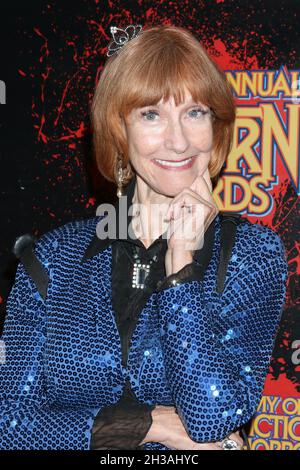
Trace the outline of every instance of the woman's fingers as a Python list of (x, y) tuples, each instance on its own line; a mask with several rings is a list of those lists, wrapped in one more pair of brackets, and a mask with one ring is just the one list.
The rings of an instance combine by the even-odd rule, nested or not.
[(239, 432), (238, 431), (232, 434), (230, 434), (229, 439), (231, 439), (235, 441), (242, 447), (244, 443), (243, 439), (241, 437)]
[[(236, 432), (231, 434), (226, 437), (226, 439), (229, 439), (234, 441), (238, 444), (239, 450), (241, 450), (244, 444), (244, 442), (239, 433), (239, 431)], [(222, 443), (224, 440), (224, 439), (216, 444), (218, 444), (218, 446), (222, 448)]]
[(212, 184), (210, 174), (208, 169), (207, 167), (204, 173), (203, 172), (203, 177), (205, 181), (210, 192), (211, 194), (212, 190)]
[(207, 167), (203, 174), (199, 175), (198, 176), (193, 183), (190, 188), (191, 191), (201, 196), (209, 205), (213, 206), (213, 210), (216, 216), (219, 211), (218, 208), (212, 195), (212, 185), (208, 168)]
[[(204, 446), (208, 446), (207, 450), (224, 450), (222, 446), (223, 441), (219, 441), (221, 442), (200, 444), (198, 443), (194, 446), (193, 450), (206, 450)], [(239, 431), (236, 432), (231, 434), (226, 438), (235, 441), (238, 445), (240, 451), (244, 444), (244, 442), (239, 433)]]
[(176, 412), (176, 408), (171, 406), (157, 405), (152, 413), (153, 422), (149, 432), (149, 438), (152, 441), (161, 443), (172, 450), (224, 450), (216, 444), (218, 443), (199, 443), (192, 440), (189, 436), (179, 416)]
[(179, 218), (184, 207), (190, 207), (199, 208), (207, 206), (209, 208), (214, 209), (212, 202), (206, 200), (201, 196), (195, 193), (193, 193), (190, 189), (186, 188), (178, 195), (173, 199), (170, 205), (166, 214), (166, 219), (170, 220), (172, 218), (175, 220)]
[(168, 208), (166, 215), (166, 219), (170, 219), (171, 215), (175, 220), (180, 216), (180, 212), (183, 206), (195, 205), (197, 204), (209, 207), (216, 216), (218, 212), (217, 206), (206, 185), (205, 184), (204, 188), (206, 187), (207, 191), (202, 191), (202, 194), (197, 193), (189, 188), (185, 188), (181, 193), (174, 197)]
[[(155, 430), (155, 434), (150, 438), (155, 440), (155, 442), (160, 442), (167, 447), (174, 450), (224, 450), (222, 447), (222, 442), (211, 442), (199, 443), (192, 440), (189, 436), (179, 416), (176, 412), (176, 408), (172, 406), (156, 405), (153, 417), (153, 423)], [(244, 442), (240, 435), (239, 430), (229, 435), (227, 438), (236, 441), (240, 450), (243, 446)]]
[(185, 240), (187, 244), (195, 240), (195, 246), (192, 244), (185, 248), (191, 251), (197, 249), (198, 243), (202, 239), (205, 232), (208, 227), (217, 214), (216, 206), (210, 201), (205, 200), (200, 196), (189, 189), (184, 189), (180, 195), (176, 196), (175, 200), (171, 204), (167, 213), (166, 219), (169, 220), (169, 225), (167, 231), (169, 243), (169, 247), (180, 249)]
[(210, 197), (212, 190), (212, 186), (209, 173), (208, 168), (204, 171), (204, 173), (198, 175), (195, 179), (190, 187), (191, 190), (200, 195), (201, 195), (206, 198), (210, 198)]
[(179, 218), (181, 210), (183, 205), (187, 205), (189, 203), (200, 204), (204, 204), (208, 205), (217, 216), (218, 209), (212, 196), (212, 186), (209, 171), (207, 167), (204, 172), (196, 177), (192, 184), (190, 188), (184, 188), (178, 195), (174, 197), (170, 205), (166, 215), (166, 218), (168, 221), (171, 217), (175, 219)]
[(223, 450), (222, 448), (215, 443), (195, 443), (193, 440), (193, 446), (188, 450), (208, 450), (219, 451)]

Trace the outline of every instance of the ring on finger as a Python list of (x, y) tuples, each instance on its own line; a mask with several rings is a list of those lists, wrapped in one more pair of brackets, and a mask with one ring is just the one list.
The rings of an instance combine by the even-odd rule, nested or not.
[(235, 440), (226, 438), (222, 441), (221, 446), (223, 449), (224, 450), (238, 450), (240, 449), (240, 445)]

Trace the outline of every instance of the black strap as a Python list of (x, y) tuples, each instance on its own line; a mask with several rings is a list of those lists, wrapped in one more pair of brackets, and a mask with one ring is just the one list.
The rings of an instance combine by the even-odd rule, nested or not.
[(228, 264), (230, 259), (233, 246), (234, 246), (236, 233), (237, 225), (245, 220), (238, 213), (220, 212), (221, 218), (221, 246), (219, 263), (217, 275), (217, 283), (216, 290), (219, 294), (223, 292)]
[[(231, 256), (233, 246), (235, 242), (237, 225), (246, 221), (240, 214), (236, 213), (223, 212), (225, 213), (220, 213), (221, 217), (221, 246), (219, 263), (217, 277), (217, 292), (220, 293), (224, 290), (224, 286), (228, 264)], [(251, 450), (248, 438), (247, 433), (244, 427), (241, 427), (240, 431), (241, 431), (243, 439), (244, 445), (248, 449), (246, 450)]]
[(247, 450), (251, 450), (250, 444), (249, 442), (247, 433), (244, 427), (243, 427), (240, 429), (241, 431), (244, 444), (247, 448)]
[(18, 259), (19, 258), (28, 274), (34, 282), (38, 291), (43, 299), (45, 299), (47, 294), (48, 284), (49, 280), (47, 271), (37, 257), (34, 251), (34, 247), (37, 240), (35, 237), (29, 234), (24, 234), (16, 239), (14, 246), (12, 251)]
[[(25, 234), (17, 238), (17, 239), (12, 250), (16, 257), (20, 259), (29, 276), (33, 279), (37, 289), (43, 299), (46, 298), (49, 280), (47, 272), (43, 265), (38, 259), (34, 252), (34, 247), (37, 240), (35, 237), (30, 234)], [(227, 269), (235, 239), (237, 225), (245, 220), (241, 216), (240, 214), (227, 212), (222, 214), (220, 211), (221, 219), (221, 246), (219, 263), (217, 275), (217, 285), (216, 289), (218, 293), (223, 292)]]

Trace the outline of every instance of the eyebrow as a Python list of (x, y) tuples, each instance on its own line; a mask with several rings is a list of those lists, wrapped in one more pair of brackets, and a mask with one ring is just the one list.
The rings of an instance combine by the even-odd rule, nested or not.
[[(192, 102), (184, 103), (181, 105), (178, 106), (184, 108), (190, 106), (197, 106), (201, 105), (205, 107), (209, 107), (201, 103), (197, 103), (194, 101), (190, 101)], [(158, 103), (160, 104), (151, 104), (139, 107), (142, 108), (148, 107), (155, 106), (159, 108), (163, 106), (163, 103)]]

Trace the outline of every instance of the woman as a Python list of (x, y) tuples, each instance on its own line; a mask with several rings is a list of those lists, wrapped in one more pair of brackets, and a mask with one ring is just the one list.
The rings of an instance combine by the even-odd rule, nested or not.
[[(117, 181), (119, 197), (125, 185), (125, 195), (115, 207), (118, 217), (114, 219), (109, 206), (100, 207), (98, 217), (69, 223), (43, 235), (34, 248), (17, 245), (14, 249), (21, 259), (14, 286), (7, 302), (8, 311), (2, 338), (6, 355), (0, 370), (1, 412), (0, 449), (111, 449), (118, 448), (219, 450), (242, 447), (238, 431), (252, 418), (258, 406), (284, 301), (287, 266), (281, 239), (270, 229), (250, 223), (245, 219), (236, 228), (236, 239), (221, 290), (215, 289), (220, 256), (223, 252), (222, 220), (212, 196), (212, 191), (230, 149), (235, 115), (234, 103), (225, 77), (190, 33), (181, 28), (159, 26), (147, 29), (129, 27), (124, 31), (113, 30), (114, 40), (109, 47), (109, 59), (100, 77), (92, 106), (96, 156), (99, 169), (108, 180)], [(102, 235), (108, 226), (108, 238)]]

